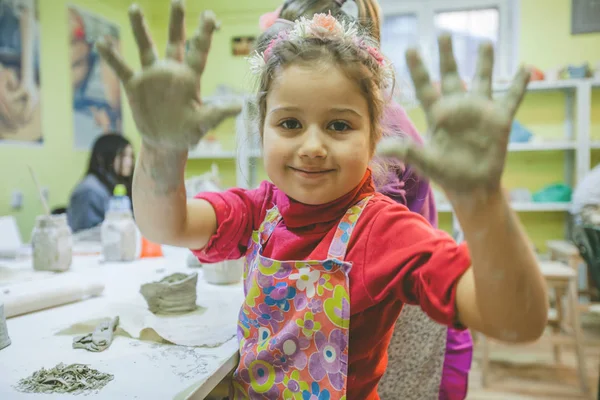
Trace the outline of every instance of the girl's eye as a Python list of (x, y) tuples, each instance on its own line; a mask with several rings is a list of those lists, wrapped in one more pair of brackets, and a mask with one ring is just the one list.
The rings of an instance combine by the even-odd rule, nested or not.
[(290, 130), (300, 129), (301, 127), (299, 121), (291, 119), (290, 119), (282, 122), (282, 123), (279, 125), (285, 129)]
[(352, 128), (345, 122), (341, 121), (334, 121), (329, 125), (328, 129), (330, 129), (337, 132), (342, 132), (348, 130)]

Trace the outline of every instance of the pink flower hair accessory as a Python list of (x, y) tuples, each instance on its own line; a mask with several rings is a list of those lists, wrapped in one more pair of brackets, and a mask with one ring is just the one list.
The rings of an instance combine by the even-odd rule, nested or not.
[(384, 74), (387, 76), (391, 74), (391, 66), (386, 60), (376, 46), (371, 46), (363, 40), (359, 38), (359, 33), (356, 22), (351, 22), (339, 21), (330, 14), (315, 14), (312, 19), (302, 17), (294, 23), (292, 29), (288, 31), (281, 31), (276, 38), (272, 39), (265, 51), (261, 53), (257, 52), (248, 58), (251, 71), (256, 74), (260, 74), (273, 53), (273, 49), (280, 43), (285, 40), (292, 40), (304, 38), (315, 38), (323, 40), (348, 40), (355, 45), (369, 54), (377, 63), (380, 67), (385, 69)]

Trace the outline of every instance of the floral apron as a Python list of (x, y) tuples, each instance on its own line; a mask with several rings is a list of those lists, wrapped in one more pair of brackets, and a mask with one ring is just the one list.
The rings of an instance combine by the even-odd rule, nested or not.
[(325, 400), (346, 398), (350, 312), (349, 289), (349, 272), (352, 264), (344, 260), (348, 243), (355, 225), (370, 197), (366, 197), (348, 210), (338, 225), (326, 260), (279, 261), (262, 256), (262, 248), (282, 218), (276, 207), (269, 210), (259, 230), (253, 233), (247, 255), (244, 276), (245, 301), (241, 308), (238, 326), (238, 338), (240, 346), (240, 362), (233, 376), (231, 399), (286, 399), (302, 400), (306, 399)]

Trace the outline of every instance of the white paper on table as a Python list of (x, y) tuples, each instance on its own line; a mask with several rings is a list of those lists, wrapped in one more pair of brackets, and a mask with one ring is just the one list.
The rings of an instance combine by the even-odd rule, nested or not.
[[(119, 323), (116, 335), (123, 331), (133, 338), (144, 340), (156, 340), (160, 338), (176, 345), (206, 347), (217, 347), (235, 337), (237, 330), (238, 313), (243, 300), (243, 295), (240, 290), (240, 295), (233, 298), (216, 298), (201, 303), (196, 311), (178, 315), (156, 315), (149, 311), (147, 305), (141, 296), (122, 302), (110, 304), (104, 311), (104, 317), (119, 317)], [(88, 326), (93, 325), (92, 320), (75, 324), (79, 326)], [(62, 333), (75, 333), (72, 331), (63, 331)]]

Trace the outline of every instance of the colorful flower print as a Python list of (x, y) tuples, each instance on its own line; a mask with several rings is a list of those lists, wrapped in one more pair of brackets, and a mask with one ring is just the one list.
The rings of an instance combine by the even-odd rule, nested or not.
[(255, 307), (256, 303), (256, 299), (261, 296), (261, 291), (256, 279), (252, 279), (250, 284), (247, 285), (247, 292), (245, 298), (246, 305), (250, 307)]
[(314, 322), (314, 316), (312, 312), (306, 312), (303, 319), (297, 319), (296, 324), (301, 328), (303, 333), (306, 337), (311, 338), (314, 332), (320, 331), (321, 327), (320, 322)]
[(330, 321), (335, 325), (341, 328), (349, 328), (350, 310), (349, 296), (344, 286), (338, 285), (334, 288), (333, 297), (327, 298), (324, 302), (324, 311)]
[(297, 293), (293, 300), (296, 311), (301, 311), (305, 309), (307, 307), (308, 301), (306, 294), (303, 292), (297, 292)]
[(302, 268), (297, 271), (299, 272), (289, 275), (289, 280), (296, 280), (296, 286), (299, 291), (305, 291), (308, 298), (314, 297), (315, 293), (315, 283), (319, 280), (320, 276), (320, 272), (315, 269), (306, 268)]
[(264, 289), (264, 293), (266, 294), (265, 303), (270, 306), (274, 306), (275, 305), (285, 312), (290, 311), (290, 299), (293, 299), (296, 294), (296, 289), (288, 286), (286, 282), (280, 282), (273, 286)]
[(256, 307), (251, 310), (257, 315), (256, 321), (262, 326), (271, 326), (274, 331), (278, 331), (279, 327), (279, 322), (282, 322), (284, 320), (284, 316), (280, 309), (272, 308), (265, 304), (261, 303)]
[(321, 390), (317, 382), (312, 382), (311, 387), (311, 391), (303, 390), (302, 395), (302, 400), (330, 400), (330, 394), (327, 389)]
[(278, 338), (276, 345), (271, 347), (272, 351), (274, 349), (287, 356), (295, 369), (302, 370), (307, 366), (307, 357), (305, 350), (309, 348), (311, 341), (306, 337), (299, 334), (299, 328), (296, 324), (290, 323), (285, 326), (277, 336)]
[(271, 331), (266, 327), (262, 327), (258, 329), (258, 338), (256, 348), (260, 351), (265, 350), (269, 347), (268, 346), (271, 336)]
[(258, 271), (264, 275), (271, 276), (277, 274), (280, 270), (282, 262), (274, 260), (262, 257), (261, 256), (258, 265)]
[(327, 375), (332, 387), (340, 391), (344, 385), (345, 372), (347, 368), (347, 357), (344, 353), (348, 344), (347, 339), (343, 332), (337, 328), (331, 331), (328, 341), (322, 332), (315, 333), (315, 342), (318, 352), (312, 354), (309, 359), (308, 369), (311, 376), (316, 381), (320, 381)]
[(327, 274), (322, 274), (322, 275), (317, 282), (317, 286), (316, 291), (319, 296), (323, 296), (325, 290), (332, 291), (334, 286), (330, 283), (331, 275)]
[(311, 299), (308, 303), (308, 307), (314, 315), (323, 311), (323, 304), (322, 300), (315, 298), (316, 299)]
[(275, 273), (274, 277), (278, 279), (284, 279), (288, 277), (294, 269), (294, 265), (296, 265), (292, 262), (282, 262), (281, 261), (279, 270)]
[(239, 374), (240, 378), (245, 382), (250, 385), (249, 394), (252, 399), (258, 398), (269, 399), (279, 398), (280, 393), (276, 385), (283, 382), (284, 373), (281, 369), (275, 365), (275, 361), (272, 355), (266, 351), (262, 351), (256, 356), (253, 352), (248, 353), (244, 359), (244, 367)]
[(289, 376), (285, 376), (283, 382), (284, 386), (286, 387), (283, 392), (283, 398), (287, 400), (291, 399), (294, 400), (303, 400), (302, 392), (309, 390), (309, 385), (305, 382), (300, 380), (300, 375), (298, 371), (293, 371)]

